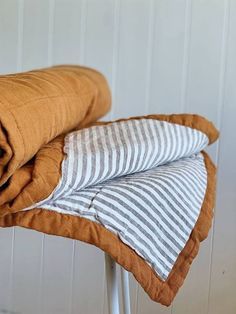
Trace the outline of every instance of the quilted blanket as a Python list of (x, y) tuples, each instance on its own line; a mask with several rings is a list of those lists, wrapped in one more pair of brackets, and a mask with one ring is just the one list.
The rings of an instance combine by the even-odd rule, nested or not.
[(218, 139), (218, 132), (212, 123), (200, 116), (191, 114), (155, 115), (136, 117), (109, 122), (96, 121), (109, 110), (111, 100), (109, 88), (104, 77), (95, 70), (76, 66), (60, 66), (47, 69), (0, 77), (0, 227), (19, 226), (50, 234), (72, 238), (96, 245), (111, 256), (115, 261), (134, 275), (137, 280), (152, 299), (165, 305), (170, 305), (183, 282), (191, 264), (198, 251), (200, 242), (206, 238), (211, 225), (215, 195), (215, 167), (204, 149)]

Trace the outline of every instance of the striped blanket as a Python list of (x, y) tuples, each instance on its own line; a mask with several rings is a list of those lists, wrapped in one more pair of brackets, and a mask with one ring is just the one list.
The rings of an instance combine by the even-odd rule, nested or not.
[(151, 265), (162, 279), (167, 278), (176, 260), (186, 243), (199, 215), (206, 190), (207, 176), (203, 157), (200, 151), (208, 145), (208, 138), (204, 133), (190, 128), (166, 122), (149, 119), (142, 119), (114, 123), (103, 126), (96, 126), (71, 133), (66, 136), (64, 149), (67, 156), (62, 165), (62, 176), (59, 184), (55, 191), (45, 200), (33, 206), (74, 215), (78, 215), (96, 222), (117, 234), (121, 240), (131, 247)]
[[(0, 217), (0, 227), (20, 226), (59, 236), (69, 237), (96, 245), (109, 254), (121, 265), (132, 273), (152, 299), (165, 305), (170, 305), (185, 277), (192, 261), (198, 252), (199, 244), (207, 235), (211, 224), (215, 192), (215, 168), (207, 154), (203, 150), (218, 138), (218, 132), (210, 122), (198, 115), (157, 115), (137, 117), (110, 122), (94, 122), (101, 113), (101, 105), (106, 110), (109, 100), (109, 90), (104, 84), (104, 80), (90, 70), (66, 67), (49, 72), (60, 76), (60, 70), (64, 74), (63, 79), (60, 83), (78, 73), (79, 89), (82, 85), (81, 80), (87, 84), (89, 79), (93, 82), (96, 75), (96, 89), (93, 96), (92, 82), (87, 90), (83, 87), (84, 97), (90, 92), (92, 97), (84, 98), (82, 104), (87, 100), (88, 111), (83, 113), (87, 122), (83, 125), (83, 117), (77, 129), (73, 125), (74, 121), (69, 119), (61, 130), (55, 132), (44, 130), (42, 137), (37, 133), (40, 147), (28, 148), (30, 155), (24, 154), (22, 161), (6, 158), (10, 146), (13, 150), (17, 145), (8, 134), (14, 134), (11, 126), (2, 120), (5, 125), (4, 138), (0, 136), (0, 148), (4, 152), (0, 158), (3, 164), (8, 162), (10, 166), (1, 168)], [(51, 116), (52, 121), (60, 117), (60, 112)], [(68, 123), (71, 123), (71, 131), (66, 131)], [(27, 143), (28, 134), (22, 139)], [(45, 102), (50, 105), (50, 96)], [(96, 113), (96, 106), (100, 107)], [(47, 133), (48, 140), (44, 140)], [(75, 94), (80, 95), (76, 89)]]

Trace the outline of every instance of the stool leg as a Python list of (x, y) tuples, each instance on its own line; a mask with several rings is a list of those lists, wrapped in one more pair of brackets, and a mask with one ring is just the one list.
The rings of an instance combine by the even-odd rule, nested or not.
[(129, 274), (125, 269), (121, 267), (121, 280), (122, 292), (123, 306), (123, 310), (124, 314), (131, 314), (130, 298), (129, 281)]
[(105, 269), (106, 273), (107, 289), (108, 304), (109, 314), (119, 314), (119, 300), (118, 285), (118, 281), (116, 269), (116, 264), (114, 260), (107, 254), (105, 252)]

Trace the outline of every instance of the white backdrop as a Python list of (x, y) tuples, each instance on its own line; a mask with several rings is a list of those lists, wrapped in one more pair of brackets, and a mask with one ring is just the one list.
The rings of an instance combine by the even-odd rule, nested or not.
[[(150, 300), (130, 275), (132, 314), (236, 314), (236, 308), (236, 190), (236, 170), (235, 166), (236, 142), (235, 124), (236, 114), (236, 0), (46, 0), (0, 0), (0, 73), (5, 73), (31, 69), (59, 63), (78, 63), (96, 67), (106, 75), (112, 88), (113, 98), (113, 108), (108, 118), (124, 117), (149, 113), (195, 112), (204, 115), (215, 122), (221, 132), (221, 139), (210, 151), (219, 168), (218, 193), (214, 226), (209, 237), (202, 245), (199, 256), (194, 263), (184, 286), (170, 308), (164, 308)], [(18, 228), (5, 230), (0, 229), (0, 313), (37, 314), (107, 314), (106, 302), (103, 253), (94, 247), (70, 240), (45, 235)]]

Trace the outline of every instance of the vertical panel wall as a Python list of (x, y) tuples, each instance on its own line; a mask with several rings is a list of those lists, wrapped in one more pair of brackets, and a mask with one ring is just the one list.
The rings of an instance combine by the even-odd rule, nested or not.
[[(235, 87), (236, 75), (236, 2), (232, 0), (20, 0), (0, 0), (0, 74), (43, 67), (53, 64), (78, 63), (97, 68), (105, 74), (111, 86), (113, 97), (113, 108), (106, 118), (116, 118), (149, 113), (167, 113), (190, 112), (202, 114), (214, 121), (221, 132), (221, 140), (210, 149), (210, 153), (219, 168), (216, 209), (214, 225), (208, 238), (201, 247), (199, 255), (194, 262), (184, 286), (179, 293), (171, 307), (165, 308), (151, 301), (130, 275), (132, 313), (137, 314), (236, 314), (235, 290), (236, 286), (236, 227), (235, 195), (236, 183), (235, 163), (236, 145), (235, 129), (236, 108), (236, 91)], [(0, 313), (45, 314), (107, 314), (107, 307), (103, 254), (99, 249), (80, 242), (41, 234), (19, 228), (0, 229)]]

